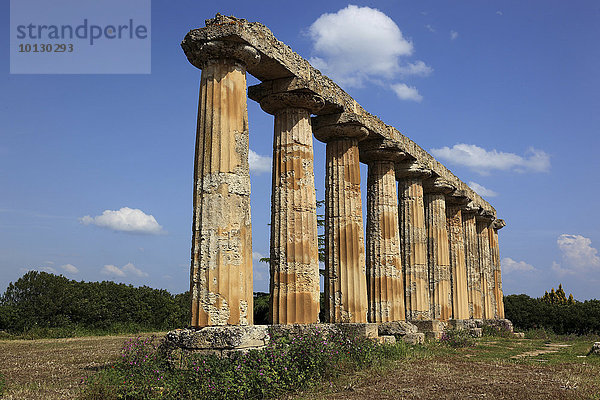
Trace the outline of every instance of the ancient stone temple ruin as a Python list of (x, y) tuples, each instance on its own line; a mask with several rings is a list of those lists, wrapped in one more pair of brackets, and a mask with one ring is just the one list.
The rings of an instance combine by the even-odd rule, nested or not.
[[(189, 61), (202, 71), (201, 77), (194, 178), (194, 211), (191, 273), (192, 327), (229, 326), (253, 326), (252, 247), (250, 210), (249, 135), (246, 94), (274, 118), (271, 223), (270, 277), (271, 315), (273, 325), (310, 324), (319, 322), (319, 268), (312, 136), (326, 145), (325, 220), (325, 312), (328, 323), (382, 324), (397, 321), (425, 322), (504, 319), (504, 312), (497, 231), (505, 225), (493, 207), (414, 142), (367, 111), (337, 85), (279, 40), (264, 25), (218, 14), (203, 27), (189, 32), (181, 44)], [(368, 164), (366, 228), (364, 233), (359, 162)], [(260, 84), (246, 88), (246, 72), (261, 80)]]

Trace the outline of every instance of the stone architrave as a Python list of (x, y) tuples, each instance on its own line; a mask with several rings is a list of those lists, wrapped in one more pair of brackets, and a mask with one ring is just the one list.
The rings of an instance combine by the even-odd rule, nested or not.
[(414, 163), (401, 163), (396, 166), (396, 177), (398, 181), (399, 213), (399, 218), (401, 245), (401, 250), (405, 288), (405, 307), (407, 320), (431, 320), (430, 296), (427, 257), (427, 238), (423, 194), (423, 179), (429, 176), (431, 172)]
[(451, 277), (450, 256), (446, 215), (446, 204), (445, 195), (455, 190), (454, 186), (439, 178), (424, 181), (424, 190), (425, 222), (427, 234), (427, 251), (431, 312), (432, 319), (446, 321), (452, 318), (452, 294)]
[(494, 284), (492, 260), (490, 250), (489, 231), (492, 220), (485, 216), (477, 216), (476, 220), (481, 277), (483, 316), (484, 319), (492, 319), (496, 318), (496, 305), (494, 293)]
[(247, 325), (253, 323), (252, 253), (250, 206), (250, 183), (248, 157), (249, 139), (246, 92), (246, 66), (258, 62), (260, 56), (254, 47), (238, 43), (222, 41), (208, 41), (186, 49), (186, 54), (191, 62), (202, 69), (200, 91), (194, 176), (193, 227), (190, 288), (191, 296), (191, 327), (201, 327), (215, 325)]
[(285, 92), (268, 95), (260, 100), (260, 104), (264, 111), (274, 115), (273, 169), (272, 174), (270, 279), (270, 318), (273, 324), (306, 324), (319, 322), (320, 293), (319, 288), (319, 264), (317, 230), (316, 203), (313, 164), (313, 139), (310, 116), (323, 106), (323, 101), (320, 97), (300, 92)]
[(493, 272), (494, 286), (494, 293), (496, 304), (496, 316), (500, 319), (505, 319), (504, 308), (503, 295), (501, 273), (501, 267), (499, 250), (498, 231), (506, 225), (505, 221), (501, 219), (496, 219), (488, 230), (489, 234)]
[(365, 254), (360, 181), (359, 154), (358, 141), (369, 133), (363, 126), (352, 124), (338, 124), (315, 129), (316, 138), (326, 143), (325, 221), (325, 303), (327, 319), (331, 323), (348, 322), (367, 323), (367, 300)]
[(451, 196), (447, 196), (446, 208), (447, 224), (449, 243), (452, 289), (452, 301), (453, 319), (458, 320), (468, 319), (470, 317), (467, 284), (467, 272), (465, 254), (465, 244), (461, 208), (456, 197)]
[(464, 234), (465, 246), (465, 256), (467, 276), (468, 305), (470, 318), (479, 319), (483, 319), (483, 306), (482, 301), (483, 297), (481, 281), (481, 275), (479, 259), (479, 248), (476, 223), (475, 212), (468, 204), (467, 207), (461, 210)]
[(400, 239), (398, 222), (398, 199), (396, 189), (395, 167), (394, 163), (399, 161), (405, 154), (394, 148), (386, 148), (378, 142), (373, 145), (361, 147), (361, 160), (368, 164), (367, 195), (366, 271), (368, 306), (368, 321), (375, 323), (405, 320), (404, 293), (404, 287), (400, 249)]

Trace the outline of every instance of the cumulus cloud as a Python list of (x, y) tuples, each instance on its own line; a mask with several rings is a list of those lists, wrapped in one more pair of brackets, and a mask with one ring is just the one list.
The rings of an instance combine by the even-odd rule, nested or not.
[(114, 265), (104, 265), (100, 272), (103, 274), (116, 277), (124, 277), (128, 276), (143, 277), (148, 277), (148, 274), (136, 267), (131, 263), (129, 263), (120, 268)]
[(82, 224), (87, 225), (92, 224), (101, 227), (111, 229), (115, 231), (119, 231), (131, 233), (156, 234), (163, 233), (162, 226), (158, 224), (154, 216), (146, 214), (141, 210), (124, 207), (119, 210), (105, 210), (101, 215), (93, 217), (87, 215), (79, 219)]
[(451, 40), (455, 40), (459, 35), (457, 31), (451, 30), (450, 33), (450, 38)]
[(79, 272), (78, 268), (71, 264), (67, 264), (63, 265), (59, 268), (62, 268), (65, 272), (73, 274), (77, 274)]
[(250, 149), (248, 157), (249, 163), (249, 167), (251, 172), (258, 175), (259, 174), (271, 171), (272, 163), (272, 158), (268, 156), (263, 156), (258, 154)]
[[(368, 81), (388, 86), (398, 94), (398, 90), (389, 81), (397, 77), (420, 76), (428, 76), (434, 70), (422, 61), (407, 63), (401, 62), (401, 58), (413, 55), (414, 51), (413, 43), (405, 37), (400, 29), (392, 19), (378, 9), (350, 5), (334, 13), (324, 13), (308, 28), (308, 33), (313, 42), (313, 56), (309, 61), (315, 66), (344, 86), (353, 87), (361, 87)], [(398, 97), (402, 99), (415, 100), (415, 88), (410, 96)], [(427, 29), (434, 30), (430, 25)]]
[(391, 86), (393, 90), (400, 99), (405, 100), (410, 100), (418, 102), (421, 102), (423, 98), (419, 93), (418, 90), (414, 87), (409, 86), (403, 83), (399, 83)]
[(433, 33), (437, 32), (436, 31), (433, 27), (432, 25), (428, 24), (424, 26), (426, 27), (425, 28), (429, 31)]
[(399, 67), (399, 74), (405, 76), (411, 75), (424, 77), (430, 75), (433, 71), (433, 69), (422, 61), (419, 60), (414, 63), (410, 63)]
[(309, 28), (309, 34), (313, 42), (314, 51), (317, 57), (310, 60), (326, 73), (334, 77), (339, 81), (350, 86), (360, 86), (364, 79), (372, 75), (382, 75), (390, 78), (398, 69), (398, 57), (411, 55), (414, 51), (413, 44), (405, 38), (395, 22), (381, 11), (372, 8), (350, 5), (336, 13), (326, 13), (320, 16)]
[(468, 184), (471, 188), (481, 196), (486, 197), (494, 197), (498, 195), (498, 193), (479, 184), (475, 182), (471, 181)]
[(260, 261), (260, 259), (267, 257), (262, 254), (263, 253), (253, 251), (252, 254), (252, 259), (255, 261)]
[(551, 268), (558, 276), (563, 277), (567, 275), (574, 275), (575, 271), (569, 269), (563, 268), (560, 264), (555, 261), (552, 264)]
[(598, 250), (591, 246), (591, 239), (585, 237), (580, 235), (562, 234), (557, 238), (557, 244), (562, 253), (565, 263), (576, 268), (587, 269), (589, 268), (600, 267), (600, 258), (597, 254)]
[(550, 158), (548, 154), (541, 150), (537, 150), (532, 147), (522, 156), (512, 153), (498, 151), (494, 149), (489, 151), (476, 145), (460, 143), (450, 148), (446, 146), (441, 148), (431, 149), (431, 153), (436, 157), (454, 164), (466, 166), (481, 174), (486, 174), (493, 170), (500, 170), (522, 172), (547, 172), (550, 168)]
[(503, 12), (499, 10), (495, 12), (497, 13), (496, 14), (500, 16), (504, 15), (503, 14)]
[(529, 272), (537, 270), (534, 266), (523, 261), (516, 261), (508, 257), (506, 257), (501, 260), (501, 265), (502, 271), (506, 273), (519, 272)]

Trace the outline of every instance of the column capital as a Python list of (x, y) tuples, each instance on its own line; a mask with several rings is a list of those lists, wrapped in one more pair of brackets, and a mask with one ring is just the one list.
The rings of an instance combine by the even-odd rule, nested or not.
[(480, 206), (476, 205), (473, 201), (469, 201), (469, 202), (462, 206), (461, 209), (463, 213), (469, 214), (473, 214), (478, 215), (482, 209)]
[(313, 133), (316, 139), (325, 143), (341, 139), (349, 139), (353, 138), (360, 141), (366, 138), (370, 132), (364, 121), (364, 117), (350, 112), (342, 112), (344, 113), (330, 114), (317, 116), (312, 118), (312, 123)]
[(494, 215), (490, 212), (486, 210), (482, 209), (480, 209), (476, 214), (476, 218), (477, 222), (481, 222), (485, 223), (489, 225), (493, 223), (495, 219)]
[(432, 171), (424, 166), (420, 164), (415, 160), (409, 161), (403, 161), (395, 165), (396, 179), (398, 180), (406, 178), (419, 178), (423, 179), (428, 178), (432, 175)]
[(462, 208), (465, 206), (471, 201), (468, 197), (465, 191), (460, 189), (457, 189), (447, 195), (446, 198), (446, 203), (454, 205)]
[(226, 59), (242, 64), (245, 66), (257, 64), (260, 60), (260, 54), (255, 48), (246, 44), (237, 42), (220, 40), (212, 41), (182, 41), (182, 47), (189, 61), (199, 69), (203, 69), (208, 62)]
[(426, 192), (433, 193), (443, 194), (447, 195), (455, 191), (456, 187), (452, 183), (445, 179), (440, 177), (431, 177), (423, 181), (423, 187)]
[(266, 112), (273, 115), (282, 110), (287, 109), (302, 109), (307, 110), (310, 114), (314, 114), (324, 107), (325, 102), (322, 97), (311, 92), (291, 91), (290, 92), (272, 93), (260, 98), (258, 101), (262, 109)]
[(360, 161), (364, 163), (369, 163), (381, 161), (397, 163), (406, 158), (406, 153), (402, 151), (398, 143), (395, 143), (387, 139), (375, 139), (371, 140), (365, 140), (361, 142), (359, 146), (360, 150)]
[(497, 220), (493, 221), (493, 227), (495, 230), (499, 230), (506, 226), (506, 222), (502, 219), (495, 219)]

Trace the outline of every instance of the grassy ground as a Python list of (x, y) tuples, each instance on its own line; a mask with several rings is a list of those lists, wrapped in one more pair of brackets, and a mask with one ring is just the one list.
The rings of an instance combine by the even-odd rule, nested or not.
[(486, 337), (477, 340), (476, 347), (453, 349), (443, 345), (431, 343), (415, 348), (413, 355), (406, 360), (376, 370), (362, 371), (356, 374), (345, 376), (335, 382), (328, 383), (313, 391), (296, 395), (293, 399), (375, 399), (575, 399), (600, 399), (600, 356), (586, 356), (593, 341), (598, 341), (598, 337), (577, 338), (569, 337), (555, 337), (551, 339), (522, 339)]
[[(510, 339), (498, 337), (479, 338), (475, 347), (455, 349), (435, 343), (414, 347), (406, 360), (380, 365), (376, 368), (349, 375), (292, 397), (296, 399), (463, 399), (467, 398), (522, 399), (600, 399), (600, 356), (585, 356), (596, 338), (584, 338), (554, 337), (550, 339)], [(7, 389), (3, 399), (73, 399), (79, 394), (81, 379), (108, 365), (117, 358), (121, 345), (132, 336), (106, 336), (68, 339), (18, 340), (0, 341), (0, 372), (6, 381)]]
[(73, 399), (79, 394), (81, 379), (94, 373), (99, 369), (114, 361), (117, 357), (124, 341), (136, 336), (103, 336), (61, 339), (17, 340), (0, 340), (0, 371), (6, 383), (6, 388), (3, 399), (17, 399), (21, 400), (36, 399)]

